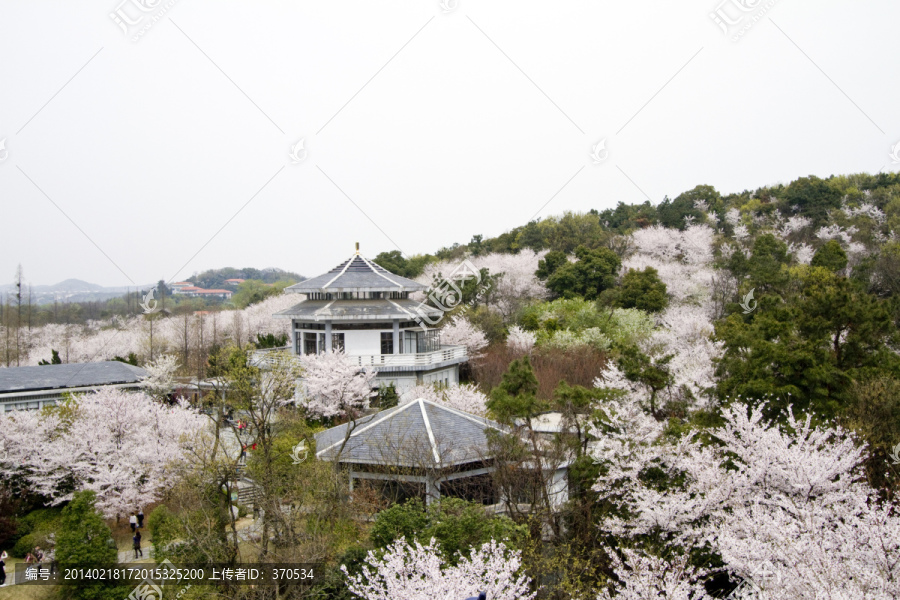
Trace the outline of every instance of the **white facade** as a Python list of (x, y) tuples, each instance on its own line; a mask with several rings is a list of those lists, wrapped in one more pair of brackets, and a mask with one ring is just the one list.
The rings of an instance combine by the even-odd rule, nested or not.
[(465, 346), (441, 346), (438, 330), (426, 327), (425, 322), (435, 322), (442, 313), (439, 309), (409, 300), (409, 293), (427, 290), (427, 286), (391, 273), (361, 256), (357, 253), (330, 272), (289, 287), (285, 292), (303, 294), (306, 298), (290, 309), (279, 312), (275, 316), (291, 319), (291, 351), (297, 355), (320, 353), (332, 350), (342, 351), (362, 368), (376, 370), (378, 385), (393, 385), (401, 396), (420, 384), (454, 385), (459, 383), (459, 365), (468, 359)]

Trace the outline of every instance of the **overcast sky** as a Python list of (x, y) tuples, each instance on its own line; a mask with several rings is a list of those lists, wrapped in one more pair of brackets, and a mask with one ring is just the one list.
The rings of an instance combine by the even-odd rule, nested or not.
[(315, 1), (107, 0), (68, 2), (0, 0), (0, 239), (0, 281), (9, 282), (19, 262), (33, 284), (50, 284), (72, 277), (108, 286), (184, 279), (203, 269), (226, 266), (279, 267), (314, 276), (350, 256), (357, 240), (366, 256), (398, 248), (406, 254), (429, 252), (479, 234), (494, 236), (537, 217), (673, 197), (701, 183), (727, 194), (800, 177), (900, 169), (888, 154), (900, 138), (897, 24), (900, 6), (896, 0), (846, 1), (753, 0), (523, 1), (427, 0), (384, 2)]

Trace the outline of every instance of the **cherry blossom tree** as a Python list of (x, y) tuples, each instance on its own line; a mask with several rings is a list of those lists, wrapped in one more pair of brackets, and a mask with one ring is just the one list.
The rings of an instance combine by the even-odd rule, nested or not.
[(537, 337), (535, 333), (525, 330), (518, 326), (514, 326), (509, 329), (508, 337), (506, 342), (508, 347), (515, 352), (530, 353), (536, 342)]
[[(676, 442), (666, 441), (646, 415), (633, 407), (611, 411), (610, 431), (598, 431), (594, 457), (607, 468), (593, 489), (618, 504), (628, 517), (608, 517), (602, 527), (610, 532), (638, 540), (649, 534), (665, 543), (671, 556), (677, 557), (698, 546), (720, 554), (732, 576), (752, 581), (764, 598), (819, 598), (896, 597), (900, 592), (900, 519), (892, 505), (881, 505), (859, 471), (864, 452), (853, 437), (838, 428), (813, 426), (811, 416), (802, 419), (788, 413), (784, 426), (763, 420), (763, 407), (751, 408), (739, 401), (722, 410), (723, 426), (708, 432), (717, 444), (702, 443), (697, 434), (687, 434)], [(682, 484), (662, 489), (642, 482), (637, 475), (651, 466)], [(659, 578), (673, 563), (658, 563), (654, 568)]]
[(532, 600), (536, 593), (527, 591), (531, 579), (523, 574), (517, 574), (521, 565), (520, 552), (508, 550), (503, 543), (493, 540), (472, 551), (471, 556), (461, 556), (457, 565), (449, 565), (441, 554), (435, 540), (424, 546), (416, 540), (414, 547), (408, 544), (403, 537), (389, 546), (382, 558), (377, 558), (374, 552), (370, 551), (360, 574), (350, 575), (344, 565), (342, 569), (347, 576), (349, 591), (365, 600), (416, 600), (461, 599), (484, 592), (490, 600)]
[[(64, 363), (112, 360), (116, 356), (127, 357), (131, 352), (144, 361), (150, 358), (149, 322), (141, 315), (128, 318), (118, 317), (106, 320), (90, 321), (83, 325), (49, 324), (22, 332), (28, 356), (22, 364), (35, 365), (42, 359), (48, 359), (54, 349), (58, 350)], [(222, 342), (225, 337), (244, 343), (259, 334), (289, 334), (290, 320), (273, 318), (273, 314), (299, 303), (300, 299), (292, 294), (278, 294), (240, 310), (223, 311), (201, 320), (199, 325), (204, 330), (196, 332), (204, 344), (203, 353), (213, 344)], [(153, 357), (184, 348), (184, 321), (178, 318), (158, 315), (153, 322)]]
[(486, 415), (486, 406), (487, 396), (483, 393), (473, 384), (463, 384), (461, 385), (452, 385), (448, 387), (441, 387), (430, 385), (419, 385), (403, 395), (409, 402), (421, 398), (471, 414), (482, 416)]
[(680, 556), (674, 561), (670, 561), (629, 549), (623, 549), (624, 561), (612, 550), (607, 551), (613, 558), (613, 569), (619, 581), (616, 594), (607, 588), (601, 591), (598, 600), (646, 600), (650, 598), (664, 598), (668, 600), (712, 600), (697, 580), (707, 573), (688, 566), (687, 556)]
[(97, 392), (78, 396), (48, 412), (18, 411), (0, 416), (0, 476), (7, 479), (23, 478), (31, 491), (47, 498), (52, 506), (68, 501), (76, 491), (91, 490), (97, 494), (97, 506), (109, 519), (156, 501), (170, 485), (170, 469), (185, 458), (192, 441), (205, 427), (206, 419), (185, 405), (166, 406), (156, 402), (147, 394), (107, 388)]
[(441, 337), (441, 343), (444, 345), (461, 345), (466, 347), (470, 359), (476, 358), (480, 355), (480, 351), (489, 344), (486, 336), (482, 330), (467, 319), (460, 316), (454, 316), (449, 321), (440, 331)]
[[(515, 254), (495, 253), (474, 257), (467, 259), (478, 269), (487, 269), (490, 276), (497, 276), (490, 293), (486, 295), (487, 306), (499, 312), (508, 320), (517, 308), (530, 300), (547, 298), (550, 292), (535, 275), (538, 268), (538, 263), (546, 253), (524, 249)], [(449, 276), (461, 261), (440, 261), (426, 266), (422, 274), (415, 280), (430, 286), (437, 278)]]
[(373, 390), (376, 372), (363, 369), (343, 352), (327, 351), (321, 354), (310, 354), (301, 356), (303, 391), (303, 397), (299, 402), (311, 415), (324, 418), (347, 415), (368, 408), (370, 399), (378, 394)]
[(148, 372), (148, 376), (141, 381), (141, 387), (152, 397), (158, 400), (164, 400), (174, 387), (175, 381), (175, 373), (179, 365), (177, 358), (173, 355), (162, 355), (144, 366), (144, 369)]

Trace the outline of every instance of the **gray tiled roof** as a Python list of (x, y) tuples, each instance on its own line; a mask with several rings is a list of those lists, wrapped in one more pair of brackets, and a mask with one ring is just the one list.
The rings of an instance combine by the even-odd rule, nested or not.
[[(340, 455), (340, 462), (426, 468), (445, 467), (490, 459), (485, 432), (490, 429), (507, 432), (502, 426), (488, 419), (466, 413), (419, 398), (407, 404), (380, 412), (358, 420)], [(344, 424), (316, 434), (317, 457), (327, 460), (335, 460), (350, 424)]]
[(130, 383), (136, 383), (149, 374), (144, 369), (117, 361), (105, 361), (103, 362), (79, 363), (18, 367), (0, 368), (0, 393), (60, 389)]
[(288, 309), (275, 313), (274, 317), (293, 318), (304, 320), (351, 320), (414, 319), (420, 318), (420, 313), (430, 316), (436, 316), (441, 313), (440, 309), (421, 303), (406, 299), (377, 299), (375, 300), (306, 300)]
[(375, 263), (357, 254), (326, 273), (312, 278), (286, 288), (286, 292), (301, 293), (310, 293), (319, 292), (324, 293), (392, 291), (397, 292), (423, 291), (427, 286), (391, 273)]

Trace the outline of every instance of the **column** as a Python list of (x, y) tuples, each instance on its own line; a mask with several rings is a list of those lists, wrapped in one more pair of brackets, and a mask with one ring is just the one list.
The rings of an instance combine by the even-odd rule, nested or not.
[(433, 474), (429, 472), (427, 473), (425, 478), (426, 490), (425, 489), (426, 497), (426, 505), (430, 505), (431, 503), (440, 499), (440, 488)]
[(400, 338), (399, 319), (393, 319), (393, 354), (400, 354), (401, 350), (400, 343)]
[(296, 322), (292, 320), (291, 322), (290, 339), (291, 347), (290, 352), (293, 354), (301, 354), (301, 352), (297, 352), (297, 341)]
[(325, 324), (325, 350), (326, 352), (330, 351), (333, 347), (332, 336), (332, 321), (328, 320)]

